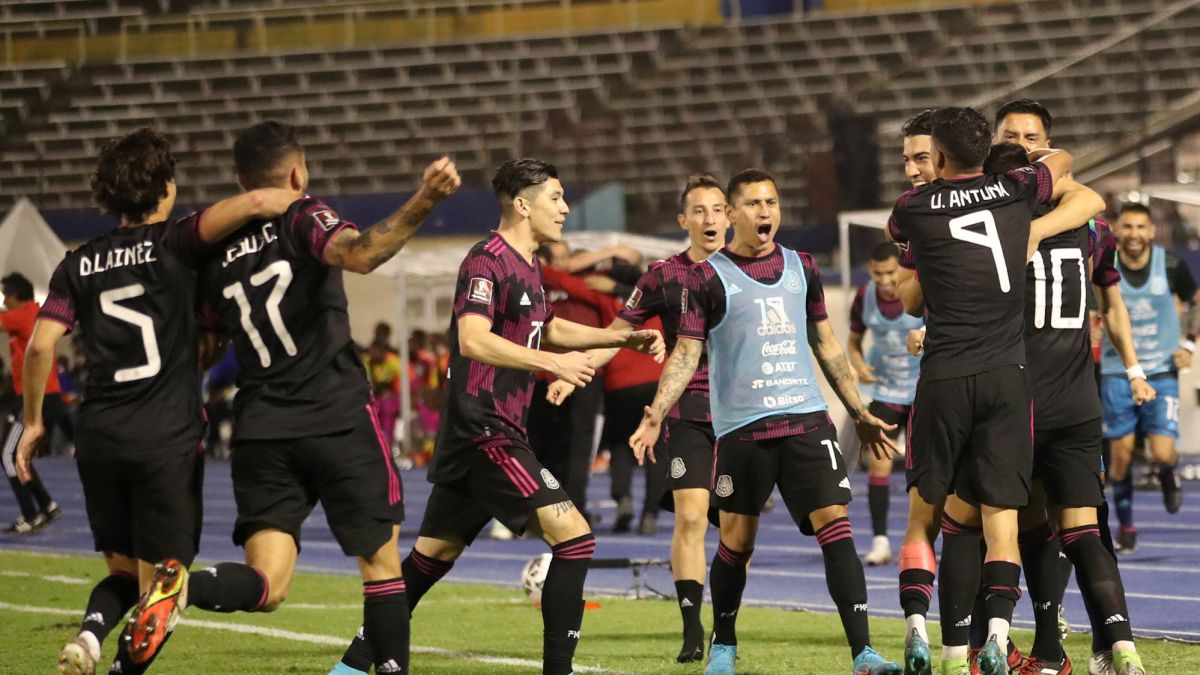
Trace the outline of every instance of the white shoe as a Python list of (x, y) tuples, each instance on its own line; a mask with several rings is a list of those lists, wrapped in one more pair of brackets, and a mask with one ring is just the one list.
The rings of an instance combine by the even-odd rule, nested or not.
[(515, 535), (513, 531), (508, 528), (499, 521), (494, 521), (489, 532), (489, 537), (495, 540), (508, 541), (513, 539)]
[(57, 672), (61, 675), (94, 675), (97, 661), (99, 657), (98, 649), (94, 650), (81, 634), (61, 649), (58, 657)]
[(1094, 653), (1089, 660), (1088, 667), (1088, 671), (1089, 675), (1115, 675), (1112, 652), (1107, 650)]
[(865, 562), (870, 566), (877, 566), (890, 564), (893, 559), (889, 541), (886, 536), (875, 536), (873, 540), (872, 550), (865, 556)]

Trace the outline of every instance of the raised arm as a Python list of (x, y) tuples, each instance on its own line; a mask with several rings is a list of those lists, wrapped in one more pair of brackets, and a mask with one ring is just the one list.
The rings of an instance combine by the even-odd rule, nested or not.
[(16, 454), (16, 467), (19, 480), (24, 484), (31, 479), (31, 459), (36, 448), (46, 438), (42, 410), (47, 380), (54, 366), (56, 344), (69, 328), (64, 324), (54, 320), (38, 319), (26, 350), (22, 374), (24, 385), (23, 399), (24, 403), (23, 423), (24, 428)]
[(660, 434), (662, 421), (678, 401), (698, 369), (704, 346), (703, 341), (682, 336), (666, 362), (655, 397), (651, 405), (644, 408), (642, 422), (629, 440), (630, 445), (640, 466), (644, 463), (644, 457), (649, 454), (651, 461), (655, 461), (653, 448)]
[(443, 156), (425, 170), (421, 187), (405, 204), (389, 216), (362, 232), (345, 227), (333, 237), (325, 251), (324, 258), (327, 264), (361, 274), (367, 274), (381, 265), (402, 249), (437, 203), (454, 193), (461, 184), (454, 162)]
[(1156, 391), (1148, 384), (1146, 376), (1138, 361), (1132, 333), (1132, 328), (1128, 310), (1121, 293), (1119, 283), (1103, 288), (1093, 285), (1098, 303), (1098, 309), (1109, 337), (1125, 368), (1126, 375), (1129, 380), (1134, 400), (1139, 405), (1155, 399)]
[[(532, 371), (546, 371), (577, 386), (584, 386), (591, 380), (595, 372), (589, 354), (576, 352), (557, 354), (524, 347), (490, 331), (493, 323), (486, 317), (474, 314), (467, 314), (459, 318), (457, 323), (460, 354), (468, 358), (494, 366)], [(553, 320), (552, 325), (561, 320)]]
[(249, 191), (215, 203), (202, 212), (198, 226), (198, 236), (204, 244), (220, 242), (248, 222), (253, 220), (274, 218), (285, 213), (291, 204), (303, 196), (299, 192), (277, 188), (263, 188)]
[[(1056, 208), (1046, 215), (1034, 220), (1031, 224), (1030, 236), (1027, 252), (1027, 260), (1032, 258), (1041, 242), (1049, 238), (1085, 225), (1090, 219), (1104, 211), (1106, 207), (1104, 199), (1096, 192), (1072, 179), (1067, 179), (1065, 190)], [(1055, 186), (1057, 190), (1060, 184), (1056, 181)]]
[(808, 323), (808, 342), (815, 358), (831, 387), (850, 415), (863, 445), (870, 448), (879, 459), (893, 456), (898, 450), (886, 433), (896, 428), (871, 415), (862, 401), (856, 388), (850, 367), (840, 343), (837, 339), (828, 320)]

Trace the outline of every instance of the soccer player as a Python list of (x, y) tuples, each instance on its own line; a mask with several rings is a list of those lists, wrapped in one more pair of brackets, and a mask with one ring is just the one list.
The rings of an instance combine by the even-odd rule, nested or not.
[[(78, 323), (90, 372), (81, 406), (76, 458), (96, 550), (103, 554), (110, 574), (93, 588), (79, 635), (59, 652), (59, 673), (82, 674), (94, 673), (103, 640), (154, 579), (155, 564), (169, 559), (190, 565), (200, 537), (202, 460), (197, 448), (203, 428), (197, 360), (196, 274), (217, 250), (215, 244), (251, 218), (280, 215), (300, 194), (285, 190), (258, 190), (216, 204), (178, 223), (167, 220), (175, 202), (174, 162), (164, 137), (147, 128), (105, 144), (92, 180), (93, 197), (102, 210), (120, 220), (120, 227), (68, 253), (51, 278), (49, 295), (34, 328), (25, 359), (24, 429), (17, 461), (23, 480), (33, 478), (29, 458), (46, 435), (45, 383), (54, 366), (55, 344)], [(121, 642), (117, 662), (126, 674), (146, 667), (149, 662), (130, 663), (127, 643)]]
[(1035, 206), (1061, 194), (1067, 214), (1080, 214), (1077, 224), (1103, 208), (1102, 199), (1071, 181), (1059, 180), (1070, 170), (1070, 155), (1052, 151), (1032, 167), (998, 176), (983, 176), (980, 168), (990, 149), (991, 129), (986, 118), (970, 108), (943, 108), (932, 114), (932, 149), (939, 180), (900, 197), (887, 227), (893, 240), (910, 243), (924, 294), (928, 329), (911, 424), (912, 435), (922, 441), (918, 448), (910, 448), (911, 476), (921, 499), (933, 506), (943, 505), (943, 557), (939, 585), (943, 638), (943, 673), (966, 673), (971, 605), (979, 585), (979, 524), (989, 547), (982, 574), (988, 593), (989, 640), (978, 657), (984, 675), (1007, 672), (1006, 644), (1020, 576), (1016, 509), (1027, 504), (1032, 456), (1031, 411), (1029, 385), (1024, 371), (1023, 318), (1025, 269)]
[[(898, 248), (892, 242), (881, 242), (872, 249), (868, 267), (872, 279), (856, 293), (851, 309), (848, 357), (862, 384), (871, 385), (872, 399), (869, 409), (873, 415), (897, 427), (907, 423), (919, 373), (919, 358), (907, 353), (906, 342), (909, 331), (923, 328), (923, 320), (907, 314), (897, 292), (901, 271)], [(884, 565), (892, 562), (892, 552), (887, 536), (887, 518), (892, 460), (869, 457), (868, 462), (868, 498), (874, 536), (872, 549), (865, 558), (868, 565)], [(865, 357), (863, 351), (863, 338), (869, 328), (872, 335), (872, 346)]]
[[(365, 633), (372, 639), (374, 664), (379, 673), (408, 673), (409, 613), (396, 543), (403, 507), (401, 482), (371, 406), (367, 377), (350, 334), (342, 270), (366, 274), (398, 252), (437, 203), (454, 192), (460, 183), (454, 163), (443, 157), (426, 168), (419, 190), (397, 211), (363, 232), (319, 200), (308, 196), (292, 205), (281, 217), (251, 221), (224, 242), (219, 256), (203, 271), (201, 295), (211, 307), (221, 330), (231, 337), (241, 368), (235, 402), (232, 471), (238, 516), (232, 538), (246, 550), (246, 564), (227, 562), (189, 575), (186, 604), (210, 611), (273, 611), (286, 599), (298, 556), (300, 527), (318, 501), (344, 554), (357, 558), (363, 580)], [(302, 192), (309, 182), (305, 154), (293, 126), (267, 120), (239, 132), (233, 148), (238, 180), (245, 189), (276, 187)], [(146, 610), (132, 626), (135, 650), (157, 652), (169, 627), (150, 618), (166, 612), (157, 606), (184, 605), (178, 594), (156, 603), (162, 579), (157, 578)]]
[[(709, 495), (712, 478), (712, 460), (715, 444), (709, 400), (707, 357), (702, 349), (696, 372), (665, 420), (663, 465), (669, 478), (670, 500), (664, 499), (673, 509), (675, 516), (671, 552), (671, 563), (683, 625), (683, 645), (676, 659), (680, 664), (704, 659), (704, 630), (701, 617), (707, 562), (704, 540), (708, 529)], [(610, 328), (618, 330), (632, 330), (657, 316), (662, 321), (668, 350), (674, 351), (687, 299), (686, 282), (690, 269), (724, 247), (729, 223), (724, 189), (711, 174), (689, 177), (680, 195), (679, 226), (688, 233), (690, 248), (670, 258), (653, 264), (639, 279), (634, 291)], [(615, 349), (594, 352), (596, 368), (604, 366), (615, 354)], [(551, 392), (552, 397), (570, 394), (570, 385), (559, 380)]]
[[(61, 515), (61, 510), (48, 492), (31, 464), (29, 482), (24, 484), (17, 477), (15, 454), (23, 432), (21, 395), (23, 391), (22, 372), (24, 357), (40, 308), (34, 297), (33, 284), (21, 273), (12, 273), (0, 279), (4, 309), (0, 311), (0, 331), (8, 332), (9, 350), (12, 361), (12, 386), (18, 397), (11, 414), (11, 420), (4, 443), (2, 463), (21, 512), (17, 519), (4, 530), (5, 534), (25, 535), (38, 531)], [(58, 419), (65, 413), (57, 371), (53, 368), (48, 375), (43, 405), (47, 428), (53, 429)], [(9, 415), (8, 411), (0, 411), (2, 415)]]
[[(896, 429), (868, 412), (855, 389), (852, 371), (828, 321), (818, 269), (812, 257), (774, 244), (782, 215), (775, 180), (763, 170), (748, 169), (731, 178), (727, 191), (734, 234), (729, 245), (692, 269), (685, 287), (688, 305), (658, 391), (630, 442), (640, 461), (652, 452), (663, 422), (694, 378), (707, 344), (713, 428), (717, 441), (713, 473), (713, 502), (719, 511), (720, 541), (710, 572), (714, 628), (706, 673), (733, 673), (737, 649), (736, 621), (762, 507), (776, 485), (801, 532), (815, 536), (822, 547), (829, 591), (839, 610), (857, 675), (900, 674), (900, 666), (887, 661), (870, 647), (865, 577), (854, 546), (846, 505), (852, 499), (845, 464), (808, 355), (810, 350), (854, 421), (862, 443), (881, 457), (896, 450), (886, 433)], [(806, 330), (808, 350), (797, 339), (800, 330)]]
[[(441, 578), (493, 517), (517, 534), (532, 526), (550, 546), (553, 557), (543, 588), (543, 674), (570, 674), (582, 624), (584, 583), (596, 542), (587, 522), (554, 475), (539, 463), (529, 445), (526, 422), (534, 386), (533, 371), (547, 371), (573, 385), (584, 386), (595, 373), (590, 354), (573, 350), (620, 346), (663, 357), (662, 334), (651, 330), (624, 332), (593, 328), (556, 318), (543, 290), (540, 265), (534, 250), (546, 243), (560, 240), (569, 209), (554, 165), (533, 158), (504, 162), (492, 180), (501, 211), (500, 228), (471, 249), (460, 268), (448, 341), (451, 349), (449, 388), (428, 479), (434, 484), (415, 546), (403, 563), (411, 607)], [(345, 657), (332, 673), (354, 673)], [(544, 343), (571, 352), (553, 353), (539, 349)], [(346, 655), (358, 650), (357, 639)]]
[(1105, 438), (1111, 442), (1112, 460), (1108, 476), (1114, 487), (1114, 502), (1120, 524), (1117, 540), (1119, 552), (1128, 553), (1136, 549), (1136, 530), (1133, 525), (1131, 464), (1136, 433), (1146, 436), (1152, 456), (1158, 464), (1158, 475), (1167, 512), (1173, 514), (1181, 508), (1183, 495), (1175, 469), (1178, 459), (1175, 443), (1178, 438), (1178, 371), (1190, 367), (1195, 349), (1194, 336), (1183, 332), (1181, 319), (1193, 303), (1197, 285), (1186, 264), (1160, 246), (1153, 244), (1156, 228), (1149, 211), (1143, 204), (1127, 203), (1122, 206), (1115, 231), (1118, 242), (1117, 266), (1121, 273), (1121, 292), (1128, 302), (1140, 363), (1151, 384), (1161, 395), (1156, 401), (1139, 407), (1133, 404), (1125, 381), (1121, 379), (1124, 367), (1110, 340), (1104, 340), (1101, 365), (1101, 388), (1105, 414)]

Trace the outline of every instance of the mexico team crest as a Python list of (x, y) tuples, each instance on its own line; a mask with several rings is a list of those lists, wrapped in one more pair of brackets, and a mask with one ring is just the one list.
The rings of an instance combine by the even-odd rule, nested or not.
[(561, 486), (558, 481), (548, 469), (543, 468), (540, 473), (543, 481), (547, 488), (553, 490), (557, 489)]
[(732, 477), (726, 474), (718, 477), (714, 491), (717, 496), (722, 497), (729, 497), (734, 492)]
[(678, 479), (685, 475), (686, 471), (686, 467), (682, 458), (677, 457), (672, 460), (670, 466), (670, 474), (673, 479)]
[(800, 293), (802, 290), (803, 284), (799, 275), (793, 270), (787, 270), (783, 276), (783, 284), (785, 289), (792, 293)]

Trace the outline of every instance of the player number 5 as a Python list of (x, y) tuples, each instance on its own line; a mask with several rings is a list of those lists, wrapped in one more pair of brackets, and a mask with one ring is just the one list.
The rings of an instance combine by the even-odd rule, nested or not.
[(101, 313), (123, 322), (131, 324), (139, 329), (147, 362), (141, 366), (119, 369), (114, 372), (114, 381), (120, 383), (149, 378), (158, 374), (161, 368), (161, 359), (152, 317), (116, 303), (141, 296), (146, 292), (144, 286), (138, 283), (102, 292), (99, 296)]
[[(1002, 248), (993, 214), (988, 209), (963, 216), (954, 218), (949, 221), (951, 235), (956, 239), (987, 247), (991, 250), (993, 257), (1001, 291), (1005, 293), (1010, 292), (1011, 288)], [(984, 225), (982, 234), (966, 228), (974, 225)]]

